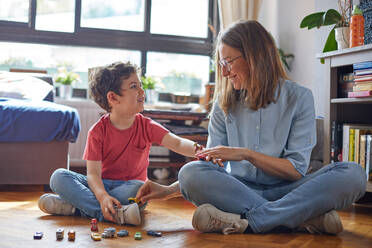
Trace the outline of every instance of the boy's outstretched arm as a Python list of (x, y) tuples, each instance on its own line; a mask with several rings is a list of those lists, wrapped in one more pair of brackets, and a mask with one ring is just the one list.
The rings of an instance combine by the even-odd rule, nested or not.
[[(174, 134), (170, 133), (167, 133), (163, 138), (161, 145), (177, 153), (190, 157), (196, 157), (195, 153), (202, 148), (202, 147), (195, 142), (188, 139), (182, 138)], [(196, 144), (198, 145), (196, 147), (195, 143)]]
[(120, 202), (115, 198), (109, 195), (105, 189), (102, 181), (101, 172), (102, 166), (100, 161), (91, 161), (87, 160), (87, 179), (89, 187), (95, 195), (100, 204), (104, 219), (110, 221), (115, 222), (113, 216), (115, 212), (114, 206), (115, 204), (119, 209), (121, 206)]

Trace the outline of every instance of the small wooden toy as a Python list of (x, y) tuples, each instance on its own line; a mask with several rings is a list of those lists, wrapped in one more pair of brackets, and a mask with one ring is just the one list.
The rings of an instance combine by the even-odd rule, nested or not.
[(142, 235), (141, 232), (136, 232), (134, 236), (134, 239), (137, 240), (141, 240), (142, 239)]
[(140, 206), (142, 206), (143, 205), (141, 201), (139, 199), (135, 198), (128, 198), (129, 203), (136, 203)]
[(75, 231), (73, 230), (69, 230), (68, 233), (68, 240), (71, 241), (75, 241)]
[(58, 228), (56, 231), (56, 239), (58, 240), (62, 240), (64, 237), (64, 229), (62, 228)]
[(157, 237), (161, 237), (162, 235), (162, 233), (161, 232), (151, 231), (151, 230), (147, 232), (147, 235)]
[(91, 218), (91, 231), (94, 232), (98, 232), (98, 230), (97, 219), (93, 218), (92, 220)]
[(117, 236), (120, 237), (124, 237), (129, 235), (129, 232), (126, 230), (119, 230), (121, 231), (117, 232)]
[(93, 233), (95, 232), (91, 233), (91, 236), (92, 240), (97, 241), (101, 241), (101, 235), (98, 233)]
[(34, 239), (38, 239), (38, 240), (42, 239), (43, 235), (43, 232), (35, 232), (34, 236), (33, 237)]

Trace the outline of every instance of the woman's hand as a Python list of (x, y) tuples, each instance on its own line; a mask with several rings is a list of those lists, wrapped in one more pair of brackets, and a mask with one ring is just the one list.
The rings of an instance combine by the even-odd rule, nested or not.
[(207, 161), (211, 161), (216, 164), (216, 162), (219, 166), (224, 167), (223, 162), (226, 161), (238, 161), (245, 160), (245, 153), (246, 149), (245, 148), (235, 147), (221, 146), (217, 146), (215, 147), (201, 150), (196, 154), (199, 158), (203, 158)]
[(116, 212), (114, 206), (115, 204), (117, 208), (121, 208), (121, 203), (115, 198), (107, 194), (106, 196), (102, 197), (101, 201), (100, 199), (100, 204), (103, 215), (105, 220), (115, 222), (114, 216)]
[(173, 184), (169, 186), (162, 185), (157, 183), (150, 180), (147, 180), (141, 187), (138, 191), (136, 197), (138, 199), (142, 202), (145, 202), (154, 199), (166, 199), (172, 197), (178, 190), (179, 192), (178, 182), (177, 184)]

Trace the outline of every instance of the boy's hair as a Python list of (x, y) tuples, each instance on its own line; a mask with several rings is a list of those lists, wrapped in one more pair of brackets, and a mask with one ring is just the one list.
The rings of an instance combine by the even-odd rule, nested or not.
[(116, 62), (109, 65), (95, 68), (89, 70), (89, 79), (90, 95), (98, 105), (108, 112), (111, 112), (111, 107), (108, 102), (107, 93), (111, 91), (121, 96), (121, 89), (122, 81), (128, 79), (132, 73), (139, 73), (139, 68), (135, 65), (128, 62)]

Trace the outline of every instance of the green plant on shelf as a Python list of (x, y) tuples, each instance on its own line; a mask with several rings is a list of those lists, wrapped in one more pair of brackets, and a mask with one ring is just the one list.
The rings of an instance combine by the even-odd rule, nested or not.
[(152, 89), (155, 89), (155, 85), (159, 82), (154, 79), (155, 78), (149, 77), (143, 77), (141, 78), (142, 82), (143, 89), (150, 89), (148, 90)]
[(60, 67), (62, 68), (58, 68), (58, 74), (56, 78), (55, 77), (55, 82), (59, 83), (63, 85), (71, 85), (72, 83), (76, 81), (80, 81), (80, 78), (79, 74), (75, 73), (76, 72), (69, 71), (64, 67)]

